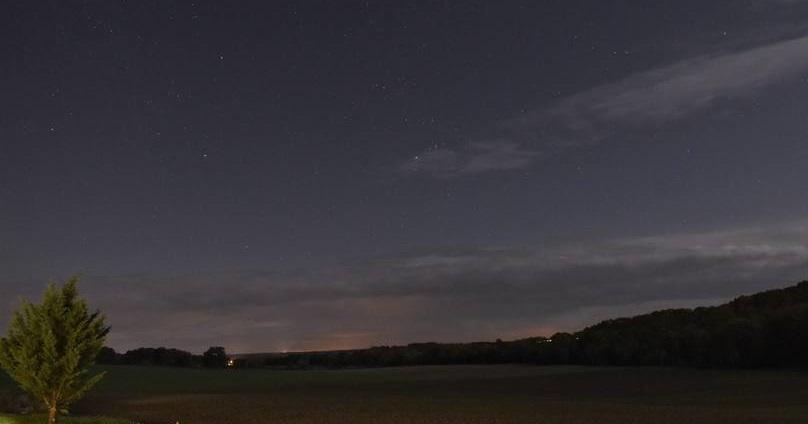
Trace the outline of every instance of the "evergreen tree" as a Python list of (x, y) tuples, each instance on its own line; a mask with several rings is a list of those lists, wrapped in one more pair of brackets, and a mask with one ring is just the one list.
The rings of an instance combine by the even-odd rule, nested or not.
[(85, 301), (78, 296), (76, 285), (79, 279), (73, 276), (61, 288), (50, 283), (40, 304), (33, 304), (23, 299), (20, 310), (14, 313), (6, 337), (0, 339), (0, 364), (21, 388), (43, 402), (49, 413), (49, 424), (56, 424), (58, 413), (80, 398), (103, 377), (103, 373), (91, 375), (89, 370), (103, 345), (105, 337), (109, 330), (99, 312), (90, 313)]

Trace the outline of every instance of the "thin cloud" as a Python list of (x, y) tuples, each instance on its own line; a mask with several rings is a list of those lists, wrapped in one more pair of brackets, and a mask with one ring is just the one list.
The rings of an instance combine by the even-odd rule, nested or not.
[(507, 140), (495, 140), (497, 141), (477, 142), (470, 143), (458, 150), (454, 150), (447, 148), (431, 148), (413, 157), (400, 166), (400, 172), (407, 174), (425, 174), (437, 177), (450, 178), (478, 174), (495, 171), (504, 171), (524, 169), (530, 167), (540, 153), (523, 147), (515, 142)]
[(506, 126), (517, 132), (556, 131), (558, 136), (569, 138), (563, 145), (586, 144), (601, 140), (612, 128), (622, 126), (643, 127), (678, 120), (709, 107), (721, 100), (748, 96), (771, 85), (792, 81), (808, 72), (808, 36), (736, 52), (691, 58), (671, 65), (632, 75), (622, 80), (573, 95), (562, 100), (549, 110), (535, 111), (508, 122)]
[(541, 158), (566, 149), (600, 143), (621, 130), (641, 130), (683, 119), (714, 106), (722, 100), (749, 97), (770, 86), (794, 81), (808, 73), (808, 35), (745, 49), (692, 57), (673, 64), (630, 75), (618, 81), (577, 93), (562, 99), (548, 107), (530, 111), (501, 123), (498, 130), (500, 134), (495, 142), (471, 142), (455, 149), (445, 148), (429, 149), (404, 162), (400, 167), (400, 172), (407, 175), (426, 175), (436, 177), (454, 177), (501, 171), (511, 171), (529, 168)]
[[(165, 345), (200, 351), (211, 345), (223, 344), (234, 352), (341, 348), (420, 341), (461, 341), (542, 335), (553, 331), (576, 330), (599, 319), (669, 307), (717, 303), (737, 295), (797, 282), (808, 276), (808, 231), (804, 221), (775, 228), (755, 228), (721, 232), (678, 234), (551, 246), (512, 248), (506, 247), (434, 249), (359, 262), (281, 273), (245, 273), (168, 277), (154, 276), (86, 277), (81, 284), (92, 305), (105, 311), (113, 328), (109, 343), (118, 349)], [(0, 288), (12, 298), (31, 287), (3, 281)], [(7, 314), (14, 305), (1, 305)]]

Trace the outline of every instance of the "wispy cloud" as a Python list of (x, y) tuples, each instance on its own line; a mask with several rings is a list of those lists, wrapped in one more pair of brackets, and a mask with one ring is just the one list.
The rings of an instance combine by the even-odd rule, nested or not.
[[(741, 51), (691, 58), (671, 65), (632, 75), (622, 80), (567, 97), (550, 109), (534, 111), (507, 123), (514, 131), (540, 134), (540, 130), (554, 130), (558, 136), (566, 138), (562, 145), (583, 144), (601, 140), (614, 126), (643, 126), (677, 120), (715, 104), (718, 100), (747, 96), (773, 84), (791, 81), (808, 72), (808, 37), (802, 37)], [(539, 134), (538, 142), (543, 143)]]
[(427, 174), (431, 176), (449, 178), (495, 171), (517, 170), (529, 167), (539, 155), (539, 152), (525, 148), (513, 141), (504, 139), (502, 140), (469, 143), (458, 150), (442, 147), (433, 147), (413, 157), (401, 165), (400, 171), (406, 174)]
[[(679, 234), (538, 247), (478, 247), (431, 249), (358, 262), (280, 273), (263, 272), (169, 277), (154, 276), (88, 277), (81, 283), (92, 304), (106, 311), (113, 329), (110, 339), (114, 347), (127, 348), (143, 345), (173, 345), (199, 351), (212, 344), (223, 344), (234, 351), (252, 351), (339, 348), (430, 340), (472, 340), (528, 336), (560, 330), (573, 330), (602, 319), (667, 307), (694, 306), (726, 300), (736, 295), (796, 282), (808, 276), (808, 226), (804, 221), (773, 228), (754, 228), (720, 232)], [(0, 287), (11, 298), (32, 286), (6, 281)], [(14, 305), (10, 302), (0, 306), (5, 315)]]
[(728, 51), (688, 58), (672, 64), (630, 75), (620, 80), (571, 95), (547, 107), (533, 110), (507, 120), (500, 125), (498, 141), (494, 143), (473, 142), (456, 149), (428, 150), (405, 162), (400, 168), (405, 173), (438, 176), (457, 176), (527, 168), (542, 157), (564, 149), (598, 143), (625, 129), (643, 129), (679, 120), (714, 106), (723, 100), (747, 97), (775, 84), (792, 82), (808, 74), (808, 35), (740, 50)]

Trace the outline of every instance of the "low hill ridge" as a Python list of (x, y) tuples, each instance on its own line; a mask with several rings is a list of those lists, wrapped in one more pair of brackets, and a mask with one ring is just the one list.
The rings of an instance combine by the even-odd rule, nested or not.
[[(375, 367), (421, 365), (518, 363), (541, 364), (692, 366), (699, 367), (783, 367), (796, 368), (808, 367), (808, 280), (792, 286), (738, 297), (722, 305), (689, 309), (667, 309), (636, 316), (606, 320), (574, 333), (557, 333), (550, 337), (533, 337), (509, 341), (458, 343), (414, 343), (402, 346), (379, 346), (363, 349), (332, 351), (229, 355), (231, 365), (242, 367), (309, 368)], [(202, 358), (180, 350), (141, 348), (120, 355), (107, 347), (99, 362), (108, 364), (200, 366)]]
[(803, 367), (808, 365), (808, 280), (796, 285), (742, 296), (720, 306), (662, 310), (632, 317), (606, 320), (575, 333), (558, 333), (550, 337), (534, 337), (510, 341), (459, 343), (415, 343), (404, 346), (385, 346), (345, 351), (308, 352), (243, 356), (241, 360), (243, 366), (266, 366), (295, 368), (318, 367), (346, 367), (486, 363), (578, 364), (587, 365), (641, 365), (719, 367)]

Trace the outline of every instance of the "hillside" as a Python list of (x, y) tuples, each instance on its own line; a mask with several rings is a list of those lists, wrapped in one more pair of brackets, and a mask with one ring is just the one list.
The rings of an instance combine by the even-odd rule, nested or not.
[(721, 306), (663, 310), (633, 317), (607, 320), (575, 333), (558, 333), (549, 338), (539, 337), (509, 341), (445, 344), (441, 343), (417, 343), (404, 346), (382, 346), (349, 351), (309, 352), (242, 356), (237, 360), (240, 366), (264, 366), (289, 368), (332, 367), (399, 366), (405, 365), (513, 363), (606, 365), (652, 365), (718, 367), (800, 367), (808, 365), (808, 308), (808, 281), (793, 286), (740, 297)]

